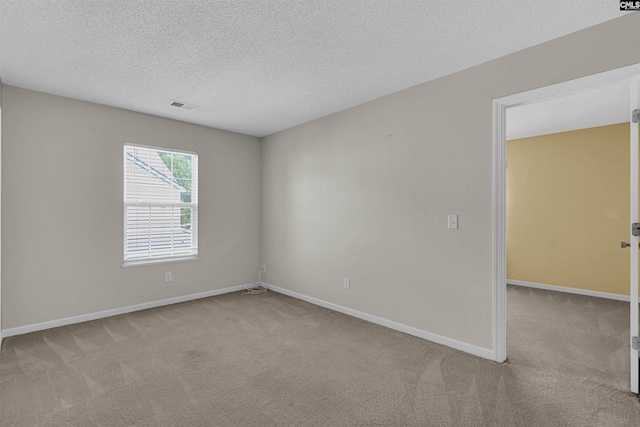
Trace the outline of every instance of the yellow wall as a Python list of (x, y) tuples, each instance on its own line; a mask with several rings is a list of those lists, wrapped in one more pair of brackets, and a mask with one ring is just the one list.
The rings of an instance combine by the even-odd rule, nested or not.
[(620, 241), (628, 241), (629, 228), (629, 123), (508, 141), (507, 150), (507, 276), (511, 279), (612, 293), (629, 295), (629, 249), (620, 249)]

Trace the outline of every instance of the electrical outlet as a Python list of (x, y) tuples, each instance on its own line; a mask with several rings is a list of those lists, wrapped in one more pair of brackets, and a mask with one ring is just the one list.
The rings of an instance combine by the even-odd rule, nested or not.
[(170, 272), (165, 272), (165, 282), (167, 283), (172, 281), (172, 273)]
[(350, 288), (350, 279), (348, 278), (344, 278), (343, 284), (344, 288), (345, 289), (349, 290)]
[(263, 272), (267, 272), (267, 268), (266, 265), (262, 265), (261, 270)]

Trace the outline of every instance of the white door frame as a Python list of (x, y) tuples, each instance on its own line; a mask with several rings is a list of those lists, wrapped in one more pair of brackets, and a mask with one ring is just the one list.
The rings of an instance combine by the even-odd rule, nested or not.
[(620, 83), (640, 80), (640, 63), (630, 66), (545, 87), (496, 99), (493, 103), (494, 114), (493, 157), (493, 290), (494, 297), (493, 312), (493, 360), (503, 362), (507, 359), (506, 348), (506, 199), (506, 109), (512, 107), (559, 97), (591, 89), (608, 86)]
[[(631, 258), (630, 269), (630, 330), (629, 343), (633, 337), (638, 337), (638, 317), (639, 313), (638, 298), (638, 237), (629, 232), (629, 241), (631, 244), (630, 260)], [(630, 222), (634, 224), (638, 222), (638, 152), (638, 124), (634, 124), (630, 117), (630, 157), (631, 168), (630, 179)], [(639, 394), (639, 373), (638, 352), (630, 347), (630, 390), (634, 393)], [(640, 87), (638, 81), (631, 82), (630, 95), (630, 106), (632, 111), (640, 108)]]
[[(1, 202), (1, 190), (2, 186), (1, 184), (2, 162), (1, 156), (2, 148), (2, 112), (1, 101), (0, 104), (0, 350), (2, 350), (3, 333), (2, 324), (2, 283), (1, 278), (2, 274), (1, 241), (1, 234), (2, 236), (1, 227), (1, 215), (2, 211)], [(2, 83), (0, 80), (0, 98), (1, 100)]]

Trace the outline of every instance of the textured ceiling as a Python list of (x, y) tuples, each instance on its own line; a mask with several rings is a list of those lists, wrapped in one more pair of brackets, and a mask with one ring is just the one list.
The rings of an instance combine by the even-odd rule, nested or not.
[[(184, 1), (142, 0), (0, 0), (0, 78), (7, 84), (257, 136), (262, 136), (416, 85), (623, 15), (616, 0), (484, 0), (474, 1), (346, 0)], [(173, 99), (202, 107), (192, 112), (168, 105)]]

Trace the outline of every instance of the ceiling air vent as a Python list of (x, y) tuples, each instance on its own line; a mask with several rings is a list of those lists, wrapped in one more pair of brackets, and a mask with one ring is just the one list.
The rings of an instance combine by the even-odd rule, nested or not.
[(190, 110), (194, 110), (198, 108), (199, 107), (195, 105), (182, 102), (173, 100), (170, 104), (172, 106), (183, 109)]

